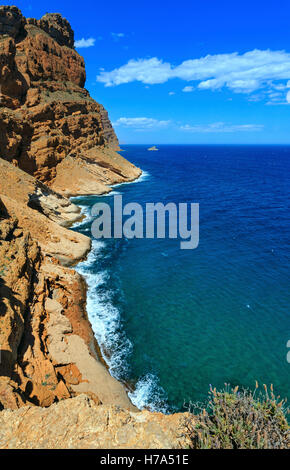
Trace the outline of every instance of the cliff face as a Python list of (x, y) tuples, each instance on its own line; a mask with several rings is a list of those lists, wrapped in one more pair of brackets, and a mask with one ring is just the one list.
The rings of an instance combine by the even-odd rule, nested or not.
[(68, 22), (58, 14), (48, 14), (39, 20), (24, 18), (18, 8), (0, 6), (0, 256), (0, 448), (35, 447), (49, 448), (82, 447), (120, 448), (125, 447), (181, 447), (189, 444), (183, 415), (167, 416), (138, 411), (130, 402), (123, 386), (110, 375), (97, 354), (98, 349), (86, 312), (86, 286), (81, 276), (69, 266), (86, 257), (91, 247), (91, 241), (88, 237), (69, 230), (69, 226), (82, 217), (79, 208), (70, 202), (67, 195), (100, 194), (110, 191), (110, 184), (133, 180), (141, 174), (140, 170), (116, 153), (118, 141), (104, 107), (93, 100), (84, 88), (86, 75), (83, 58), (74, 50), (74, 34)]
[[(12, 163), (53, 188), (56, 179), (59, 192), (63, 189), (68, 194), (83, 194), (100, 192), (100, 187), (95, 188), (92, 179), (97, 172), (99, 182), (104, 185), (103, 192), (109, 189), (104, 187), (117, 182), (135, 179), (141, 171), (122, 158), (119, 154), (115, 154), (115, 165), (108, 165), (104, 156), (108, 153), (118, 148), (118, 141), (104, 108), (93, 100), (84, 86), (86, 78), (84, 60), (74, 49), (74, 34), (68, 22), (58, 14), (48, 14), (39, 20), (30, 18), (26, 19), (16, 7), (0, 7), (0, 84), (1, 88), (0, 127), (0, 157)], [(65, 181), (65, 188), (61, 188), (64, 175), (68, 171), (74, 174), (70, 184)], [(80, 167), (85, 168), (82, 172), (79, 183), (77, 176)], [(122, 165), (122, 172), (116, 171)]]
[[(19, 207), (15, 201), (2, 195), (0, 203), (0, 357), (0, 409), (6, 408), (13, 409), (29, 404), (37, 405), (46, 407), (59, 400), (72, 397), (85, 392), (97, 403), (113, 403), (133, 409), (121, 384), (111, 377), (99, 360), (96, 352), (94, 337), (85, 312), (86, 294), (85, 284), (79, 274), (61, 264), (54, 252), (58, 243), (61, 262), (65, 251), (70, 257), (74, 255), (74, 244), (81, 247), (88, 242), (86, 252), (90, 246), (90, 240), (84, 236), (80, 241), (75, 233), (61, 227), (36, 210), (27, 207), (24, 203)], [(33, 232), (28, 222), (29, 232), (26, 228), (26, 220), (33, 219), (37, 228)], [(42, 241), (43, 229), (48, 235), (48, 241)], [(39, 244), (37, 238), (41, 240)]]
[(96, 352), (97, 346), (85, 311), (86, 287), (82, 278), (69, 266), (85, 258), (91, 247), (90, 238), (67, 229), (72, 223), (82, 218), (79, 208), (63, 195), (98, 194), (110, 191), (109, 184), (135, 179), (141, 172), (112, 149), (117, 145), (117, 139), (104, 108), (93, 100), (84, 88), (85, 70), (83, 58), (74, 50), (74, 34), (68, 22), (58, 14), (48, 14), (39, 20), (24, 18), (18, 8), (0, 6), (0, 84), (1, 88), (0, 117), (0, 293), (0, 343), (1, 349), (0, 372), (0, 408), (17, 408), (26, 404), (49, 406), (56, 401), (85, 392), (98, 403), (112, 403), (133, 409), (122, 385), (112, 378), (100, 361)]
[(187, 414), (166, 415), (137, 410), (130, 403), (123, 386), (110, 376), (96, 355), (93, 334), (85, 314), (85, 287), (81, 278), (74, 270), (64, 267), (53, 257), (45, 255), (27, 231), (23, 230), (13, 212), (0, 201), (0, 343), (1, 347), (0, 376), (0, 448), (104, 448), (184, 448), (191, 444), (186, 422)]

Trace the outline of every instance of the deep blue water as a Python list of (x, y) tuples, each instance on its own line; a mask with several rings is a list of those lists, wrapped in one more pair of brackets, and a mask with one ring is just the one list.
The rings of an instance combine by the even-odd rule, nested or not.
[[(169, 146), (161, 145), (158, 152), (147, 152), (147, 146), (125, 146), (123, 156), (144, 170), (144, 176), (136, 183), (117, 186), (114, 191), (122, 194), (124, 203), (137, 202), (143, 205), (147, 202), (198, 202), (200, 206), (200, 243), (196, 250), (181, 250), (179, 240), (166, 239), (158, 240), (133, 239), (94, 241), (94, 249), (87, 260), (77, 268), (86, 276), (89, 284), (88, 310), (96, 335), (113, 375), (137, 388), (130, 396), (138, 406), (182, 410), (185, 402), (206, 400), (209, 384), (222, 388), (225, 383), (254, 388), (256, 379), (259, 383), (274, 384), (274, 388), (281, 396), (289, 398), (290, 366), (286, 359), (287, 352), (286, 343), (290, 339), (289, 248), (289, 204), (290, 146)], [(96, 201), (112, 202), (113, 196), (78, 198), (86, 214)], [(91, 218), (75, 228), (90, 236)]]

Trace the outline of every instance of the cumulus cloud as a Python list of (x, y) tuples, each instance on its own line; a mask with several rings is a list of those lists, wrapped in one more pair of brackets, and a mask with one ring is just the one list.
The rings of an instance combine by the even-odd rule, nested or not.
[(192, 92), (194, 88), (193, 86), (186, 86), (181, 90), (184, 92)]
[[(107, 86), (114, 86), (137, 81), (147, 84), (157, 84), (164, 83), (171, 79), (178, 78), (185, 81), (198, 81), (197, 88), (214, 90), (226, 87), (237, 93), (250, 93), (264, 87), (268, 88), (274, 85), (285, 85), (290, 78), (290, 54), (285, 51), (260, 50), (256, 49), (242, 54), (236, 53), (209, 55), (200, 58), (187, 60), (176, 66), (155, 57), (143, 59), (132, 59), (126, 64), (111, 71), (103, 71), (97, 76), (97, 80)], [(285, 83), (276, 83), (280, 81), (285, 81)]]
[(156, 58), (149, 59), (145, 59), (131, 60), (125, 65), (110, 72), (101, 72), (97, 77), (97, 81), (105, 84), (105, 86), (111, 86), (123, 84), (135, 81), (139, 81), (145, 84), (150, 84), (165, 83), (169, 78), (171, 70), (171, 65), (163, 62)]
[(216, 123), (201, 125), (200, 124), (196, 125), (184, 125), (180, 127), (181, 130), (194, 133), (225, 133), (242, 132), (246, 132), (259, 131), (263, 129), (264, 125), (249, 124), (245, 124), (237, 125), (227, 124), (223, 122), (216, 122)]
[(94, 38), (89, 38), (87, 39), (83, 38), (74, 42), (74, 44), (76, 48), (86, 48), (94, 46), (95, 44), (96, 39)]
[(156, 128), (163, 128), (167, 127), (170, 123), (172, 121), (159, 120), (152, 118), (143, 117), (131, 118), (121, 117), (115, 122), (113, 124), (114, 127), (118, 127), (132, 128), (138, 130), (144, 130)]

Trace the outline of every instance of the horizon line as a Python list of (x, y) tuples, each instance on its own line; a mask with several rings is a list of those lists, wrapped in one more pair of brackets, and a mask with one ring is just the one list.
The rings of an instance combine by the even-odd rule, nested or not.
[(133, 145), (151, 146), (156, 145), (154, 146), (160, 145), (158, 146), (167, 145), (189, 145), (193, 146), (194, 145), (198, 146), (199, 145), (216, 146), (220, 145), (221, 146), (270, 146), (290, 146), (290, 142), (288, 143), (121, 143), (119, 144), (120, 146)]

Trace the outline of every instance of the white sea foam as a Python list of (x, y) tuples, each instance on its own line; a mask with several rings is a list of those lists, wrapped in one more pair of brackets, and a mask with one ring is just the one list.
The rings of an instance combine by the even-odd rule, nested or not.
[(81, 221), (77, 222), (72, 226), (75, 228), (79, 228), (86, 224), (91, 222), (93, 221), (93, 217), (91, 215), (91, 208), (86, 205), (76, 202), (76, 203), (81, 209), (81, 213), (84, 217)]
[[(114, 188), (127, 184), (134, 184), (138, 183), (143, 182), (148, 179), (149, 179), (150, 175), (150, 173), (146, 171), (142, 171), (142, 174), (136, 179), (132, 181), (120, 183), (118, 183), (111, 186)], [(112, 194), (113, 193), (109, 193), (108, 195)]]
[(151, 373), (146, 374), (146, 375), (139, 379), (133, 392), (129, 392), (128, 395), (133, 404), (139, 409), (143, 409), (145, 408), (151, 411), (160, 411), (164, 413), (168, 413), (168, 407), (166, 404), (166, 400), (165, 393), (162, 387), (160, 386), (159, 381), (157, 376)]
[(108, 196), (113, 196), (122, 194), (118, 191), (114, 191), (115, 190), (111, 191), (111, 192), (104, 195), (103, 196), (103, 197)]
[(92, 268), (94, 268), (105, 247), (105, 243), (93, 239), (92, 248), (86, 261), (79, 263), (76, 269), (86, 280), (88, 286), (87, 299), (87, 312), (96, 338), (100, 347), (102, 354), (108, 365), (111, 373), (114, 377), (119, 378), (124, 372), (126, 368), (126, 358), (132, 349), (132, 345), (128, 338), (126, 338), (121, 326), (121, 319), (119, 310), (112, 303), (113, 292), (105, 288), (109, 277), (107, 271), (101, 271), (96, 273), (92, 272)]
[[(126, 336), (122, 328), (120, 311), (113, 303), (113, 297), (114, 293), (108, 287), (109, 274), (106, 270), (95, 272), (98, 262), (105, 254), (106, 242), (94, 239), (92, 242), (92, 248), (86, 260), (77, 265), (76, 270), (85, 278), (88, 287), (87, 298), (87, 313), (92, 326), (93, 331), (101, 350), (102, 355), (109, 366), (109, 370), (112, 376), (119, 378), (126, 376), (128, 358), (132, 351), (133, 346), (131, 342)], [(161, 411), (165, 413), (168, 411), (166, 403), (165, 392), (159, 384), (158, 377), (150, 373), (139, 379), (133, 392), (129, 392), (128, 394), (133, 404), (140, 409), (145, 408), (155, 411)], [(84, 197), (74, 198), (74, 203), (78, 204), (81, 208), (82, 213), (85, 217), (82, 221), (74, 224), (74, 228), (80, 228), (84, 225), (93, 221), (91, 214), (91, 208), (81, 202)], [(142, 172), (141, 176), (130, 184), (143, 181), (150, 176), (148, 172)], [(113, 191), (104, 196), (113, 196), (120, 193), (117, 191)], [(122, 183), (113, 186), (115, 187), (130, 183)]]

